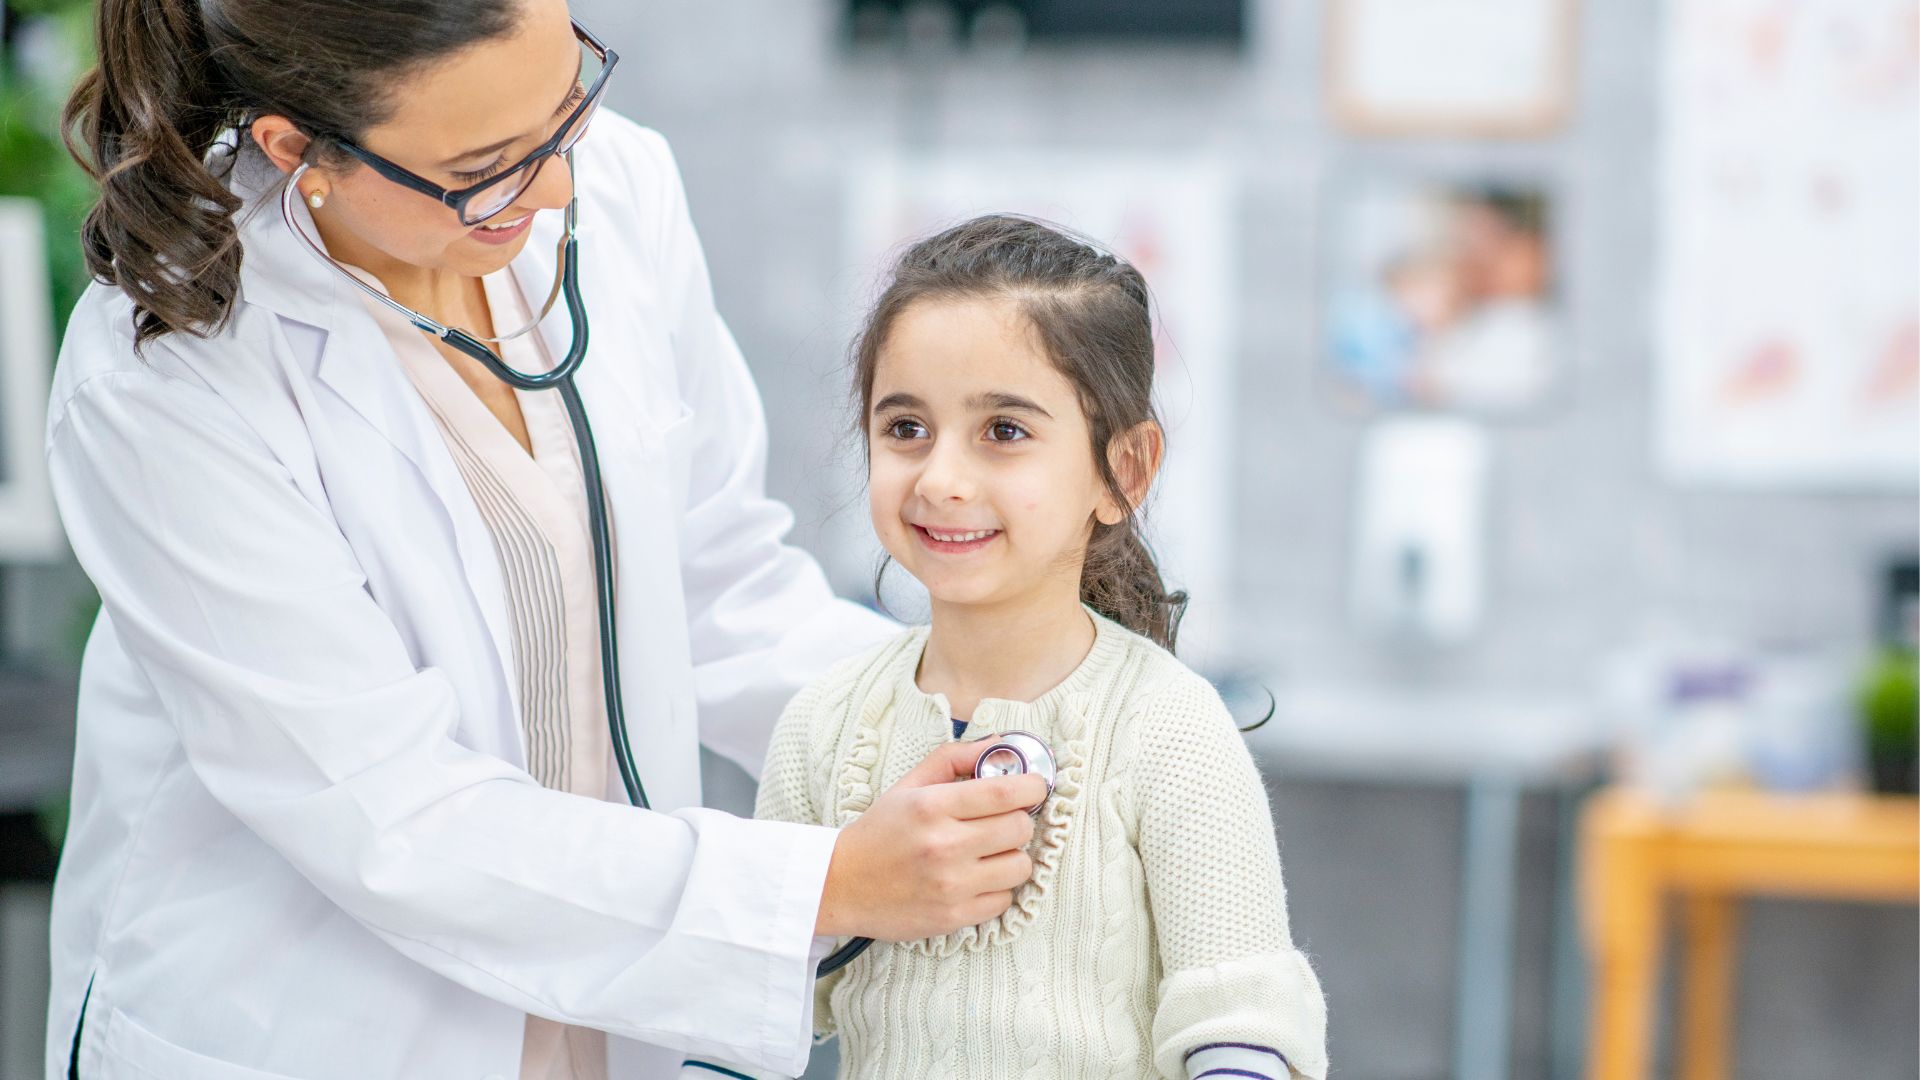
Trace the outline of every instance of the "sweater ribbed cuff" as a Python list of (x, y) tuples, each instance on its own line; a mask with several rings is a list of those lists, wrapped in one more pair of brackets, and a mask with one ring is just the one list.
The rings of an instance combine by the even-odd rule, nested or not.
[(1189, 1080), (1205, 1078), (1251, 1078), (1255, 1080), (1288, 1080), (1291, 1074), (1285, 1057), (1271, 1048), (1243, 1043), (1216, 1043), (1202, 1046), (1188, 1052), (1184, 1061)]

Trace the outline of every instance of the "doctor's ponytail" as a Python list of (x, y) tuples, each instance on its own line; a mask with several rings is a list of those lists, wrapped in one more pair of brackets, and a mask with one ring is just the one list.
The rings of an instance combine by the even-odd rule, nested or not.
[(1172, 651), (1188, 600), (1186, 592), (1168, 590), (1138, 523), (1138, 511), (1109, 453), (1145, 424), (1158, 424), (1152, 398), (1155, 364), (1150, 297), (1143, 277), (1131, 264), (1046, 224), (1017, 216), (991, 215), (963, 223), (913, 245), (899, 258), (853, 349), (860, 430), (865, 436), (880, 352), (895, 321), (913, 304), (924, 299), (1004, 298), (1018, 305), (1057, 370), (1074, 385), (1088, 424), (1094, 463), (1111, 498), (1128, 512), (1116, 525), (1094, 522), (1079, 583), (1083, 604)]
[(68, 148), (100, 185), (100, 196), (81, 229), (81, 242), (89, 270), (100, 281), (119, 286), (135, 303), (136, 345), (178, 330), (208, 337), (226, 324), (239, 290), (242, 255), (234, 216), (242, 204), (225, 183), (240, 147), (250, 144), (244, 127), (260, 114), (284, 115), (314, 140), (307, 156), (314, 163), (339, 161), (336, 139), (354, 139), (389, 115), (389, 80), (419, 64), (512, 29), (516, 11), (514, 0), (436, 0), (432, 3), (395, 4), (381, 0), (99, 0), (96, 27), (97, 67), (83, 76), (66, 105), (62, 120)]

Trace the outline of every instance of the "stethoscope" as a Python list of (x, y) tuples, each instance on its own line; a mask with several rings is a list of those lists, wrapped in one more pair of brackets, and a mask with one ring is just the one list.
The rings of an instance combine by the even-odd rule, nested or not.
[[(975, 761), (973, 776), (977, 779), (990, 777), (1033, 773), (1042, 776), (1047, 785), (1047, 795), (1027, 812), (1037, 816), (1054, 790), (1057, 767), (1054, 755), (1046, 742), (1030, 732), (1014, 730), (989, 737)], [(851, 962), (872, 944), (872, 938), (855, 937), (824, 959), (817, 969), (817, 978), (822, 978)], [(964, 734), (968, 722), (953, 718), (953, 733), (956, 740)]]
[[(539, 313), (525, 326), (505, 335), (486, 337), (444, 325), (400, 303), (336, 262), (300, 224), (294, 206), (298, 180), (309, 168), (304, 162), (285, 182), (281, 200), (282, 219), (313, 256), (423, 332), (437, 338), (475, 360), (501, 380), (523, 391), (557, 389), (565, 405), (581, 460), (594, 559), (603, 688), (613, 754), (627, 797), (635, 807), (650, 808), (633, 758), (623, 711), (617, 651), (611, 542), (601, 473), (591, 428), (574, 377), (584, 361), (590, 330), (579, 288), (577, 236), (577, 195), (564, 208), (564, 230), (558, 248), (559, 273)], [(564, 296), (574, 333), (567, 355), (548, 372), (529, 374), (511, 367), (486, 344), (513, 340), (536, 329)], [(981, 752), (973, 770), (976, 778), (1037, 772), (1046, 779), (1050, 796), (1055, 778), (1055, 760), (1046, 743), (1030, 733), (1015, 730), (998, 736)], [(873, 942), (870, 938), (853, 938), (822, 961), (816, 975), (822, 978), (850, 962)], [(1028, 811), (1037, 815), (1045, 800)], [(956, 720), (956, 737), (965, 726)]]

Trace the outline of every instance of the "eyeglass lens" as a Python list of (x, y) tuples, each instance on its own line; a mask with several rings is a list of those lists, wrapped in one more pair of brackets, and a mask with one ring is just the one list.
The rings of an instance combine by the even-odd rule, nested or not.
[[(461, 216), (466, 225), (478, 224), (506, 209), (529, 188), (548, 159), (553, 155), (549, 154), (524, 164), (498, 183), (483, 190), (466, 203)], [(563, 154), (573, 149), (587, 128), (600, 102), (601, 94), (596, 93), (571, 116), (568, 128), (554, 154)], [(579, 81), (582, 87), (592, 87), (603, 65), (602, 58), (582, 41), (583, 60)]]

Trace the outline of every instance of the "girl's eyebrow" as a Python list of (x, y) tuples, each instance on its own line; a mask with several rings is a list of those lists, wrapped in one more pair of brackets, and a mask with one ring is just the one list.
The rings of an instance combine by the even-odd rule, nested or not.
[[(1031, 400), (1005, 391), (990, 391), (971, 395), (964, 403), (965, 407), (974, 411), (1016, 411), (1032, 413), (1050, 419), (1054, 419), (1049, 412)], [(879, 400), (873, 407), (875, 414), (895, 408), (919, 409), (926, 407), (924, 401), (909, 393), (895, 392)]]
[(993, 391), (973, 395), (967, 399), (966, 404), (969, 409), (980, 411), (1017, 411), (1033, 413), (1048, 419), (1054, 419), (1049, 412), (1031, 400), (1005, 391)]
[(895, 408), (924, 408), (925, 402), (913, 395), (902, 392), (895, 392), (878, 401), (872, 408), (875, 413), (886, 411)]

